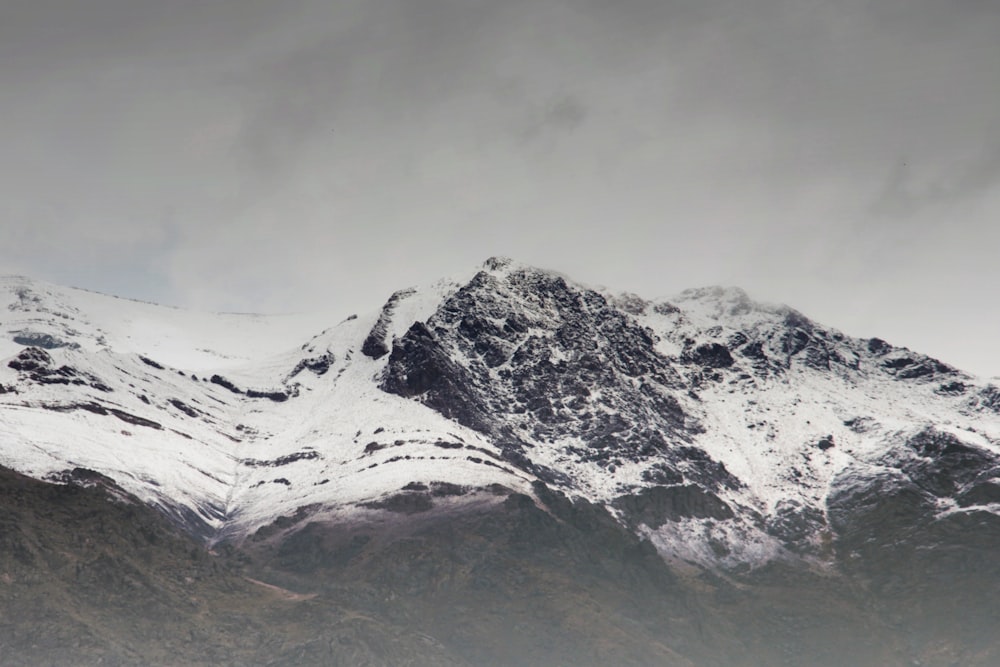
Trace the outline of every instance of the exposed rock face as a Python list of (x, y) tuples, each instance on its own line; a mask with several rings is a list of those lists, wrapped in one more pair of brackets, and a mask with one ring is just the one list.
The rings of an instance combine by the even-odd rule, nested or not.
[(68, 365), (54, 366), (52, 357), (43, 349), (36, 347), (28, 347), (7, 363), (8, 367), (18, 371), (35, 383), (44, 384), (89, 386), (103, 392), (111, 392), (112, 388), (92, 374), (80, 371)]
[(51, 356), (41, 348), (35, 347), (27, 347), (12, 360), (8, 363), (8, 367), (23, 372), (35, 372), (49, 369), (53, 361)]
[(362, 344), (362, 353), (374, 359), (378, 359), (389, 352), (392, 341), (387, 340), (389, 323), (391, 322), (395, 309), (399, 302), (415, 293), (414, 289), (405, 289), (393, 293), (387, 301), (372, 328)]
[[(755, 304), (741, 290), (690, 290), (675, 303), (651, 304), (631, 295), (613, 298), (571, 283), (555, 274), (489, 261), (482, 271), (443, 300), (426, 321), (417, 321), (394, 343), (380, 380), (382, 390), (421, 402), (446, 417), (488, 436), (501, 448), (505, 461), (569, 492), (581, 488), (577, 470), (597, 466), (611, 487), (613, 504), (629, 524), (655, 529), (667, 523), (661, 517), (712, 520), (715, 537), (726, 542), (756, 534), (764, 554), (779, 548), (798, 554), (828, 553), (829, 527), (821, 494), (832, 488), (835, 499), (859, 473), (878, 480), (889, 459), (897, 460), (899, 472), (942, 487), (937, 499), (992, 498), (996, 487), (990, 478), (974, 488), (955, 480), (965, 474), (978, 475), (991, 464), (986, 450), (971, 444), (953, 466), (944, 451), (910, 461), (906, 453), (922, 438), (948, 437), (930, 430), (906, 443), (887, 433), (879, 455), (859, 453), (856, 444), (877, 436), (876, 420), (863, 415), (832, 421), (820, 411), (821, 422), (838, 426), (825, 432), (803, 418), (809, 436), (792, 458), (772, 459), (773, 473), (787, 487), (810, 485), (816, 496), (777, 493), (770, 506), (758, 504), (745, 491), (751, 480), (733, 473), (725, 461), (753, 465), (752, 457), (720, 460), (705, 443), (722, 435), (712, 430), (711, 401), (729, 401), (731, 412), (746, 420), (746, 434), (730, 433), (734, 447), (773, 449), (782, 429), (767, 412), (787, 411), (804, 400), (794, 387), (822, 383), (833, 388), (844, 382), (881, 387), (885, 381), (913, 383), (922, 398), (931, 390), (935, 396), (959, 397), (968, 393), (964, 375), (945, 364), (876, 339), (861, 341), (822, 327), (793, 309)], [(838, 477), (829, 464), (838, 448), (857, 460)], [(990, 387), (985, 387), (974, 405), (991, 409)], [(622, 483), (622, 469), (638, 471), (639, 482)], [(863, 401), (845, 410), (871, 409)], [(667, 340), (675, 345), (673, 354), (662, 348)], [(679, 497), (700, 498), (694, 507)], [(553, 462), (572, 463), (572, 471)], [(743, 414), (761, 414), (756, 422)], [(555, 447), (561, 456), (545, 455)]]
[[(702, 430), (685, 412), (674, 394), (687, 388), (682, 376), (655, 349), (655, 335), (612, 305), (599, 293), (569, 285), (564, 278), (532, 270), (516, 270), (501, 278), (482, 271), (444, 302), (426, 323), (417, 322), (395, 343), (380, 386), (386, 391), (418, 400), (462, 424), (491, 436), (501, 445), (508, 460), (545, 476), (541, 468), (526, 463), (525, 450), (530, 444), (574, 440), (580, 443), (571, 450), (576, 459), (606, 466), (657, 459), (663, 470), (682, 468), (708, 485), (737, 484), (715, 460), (691, 455), (681, 446)], [(547, 471), (549, 481), (559, 479), (558, 471)]]
[[(84, 347), (23, 347), (6, 362), (3, 399), (54, 414), (114, 417), (132, 429), (105, 422), (103, 440), (131, 450), (130, 440), (164, 434), (154, 447), (177, 447), (177, 465), (193, 467), (209, 482), (167, 489), (159, 479), (168, 469), (110, 470), (101, 451), (83, 462), (105, 474), (122, 474), (130, 489), (203, 534), (231, 540), (299, 507), (392, 507), (405, 483), (449, 482), (465, 489), (523, 488), (534, 480), (614, 509), (623, 524), (658, 535), (658, 546), (730, 543), (721, 561), (714, 548), (682, 552), (704, 565), (746, 565), (789, 554), (822, 553), (830, 530), (826, 509), (862, 479), (876, 485), (895, 475), (927, 493), (937, 515), (948, 502), (962, 508), (990, 506), (998, 488), (991, 470), (1000, 391), (936, 360), (876, 339), (854, 339), (814, 322), (791, 308), (756, 303), (739, 289), (703, 288), (658, 303), (586, 288), (556, 274), (494, 258), (468, 279), (429, 290), (406, 289), (394, 293), (374, 317), (346, 319), (256, 371), (177, 368), (157, 354), (95, 357)], [(26, 318), (12, 334), (66, 335), (106, 351), (114, 322), (93, 325), (72, 296), (18, 284), (8, 308)], [(403, 482), (381, 483), (382, 470), (419, 469)], [(349, 499), (337, 491), (360, 474), (372, 476)], [(957, 441), (938, 450), (914, 450), (914, 443), (950, 437)], [(386, 433), (382, 422), (404, 411), (410, 421)], [(265, 476), (265, 461), (282, 461), (282, 475)], [(232, 448), (243, 448), (232, 473)]]
[(49, 334), (38, 333), (27, 331), (14, 335), (13, 340), (20, 345), (31, 346), (47, 349), (54, 349), (64, 347), (68, 347), (79, 348), (77, 344), (61, 340)]

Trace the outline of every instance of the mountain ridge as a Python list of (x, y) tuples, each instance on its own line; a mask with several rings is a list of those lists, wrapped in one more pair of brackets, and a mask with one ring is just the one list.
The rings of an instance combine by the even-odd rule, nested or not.
[(495, 258), (465, 275), (395, 292), (377, 310), (350, 317), (215, 315), (168, 309), (30, 281), (0, 282), (0, 635), (0, 654), (12, 664), (102, 664), (643, 665), (994, 665), (1000, 655), (996, 594), (1000, 589), (1000, 391), (995, 384), (883, 340), (850, 337), (787, 307), (756, 303), (739, 288), (699, 288), (656, 301), (583, 286), (555, 273)]
[[(667, 487), (687, 508), (692, 493), (701, 494), (717, 516), (679, 516), (659, 526), (635, 524), (666, 555), (700, 563), (757, 564), (789, 549), (780, 526), (814, 524), (809, 536), (791, 540), (801, 554), (821, 548), (829, 486), (853, 475), (883, 475), (887, 453), (930, 427), (992, 457), (1000, 453), (997, 388), (936, 360), (875, 339), (856, 339), (817, 324), (792, 308), (755, 303), (740, 288), (700, 287), (660, 301), (590, 289), (554, 273), (493, 257), (469, 276), (396, 292), (379, 311), (320, 329), (320, 319), (171, 312), (167, 322), (155, 306), (137, 301), (117, 310), (96, 295), (9, 279), (3, 371), (4, 440), (11, 443), (46, 436), (26, 461), (5, 445), (2, 463), (45, 479), (77, 466), (105, 473), (210, 541), (239, 539), (306, 506), (332, 517), (370, 512), (412, 484), (447, 483), (466, 488), (471, 502), (489, 498), (492, 484), (527, 493), (535, 481), (610, 507), (627, 526), (629, 499)], [(208, 321), (214, 323), (209, 342), (196, 342), (191, 330)], [(59, 437), (95, 442), (84, 458)], [(148, 459), (108, 451), (112, 440), (120, 453), (140, 441)], [(991, 500), (990, 487), (979, 484), (979, 495)]]

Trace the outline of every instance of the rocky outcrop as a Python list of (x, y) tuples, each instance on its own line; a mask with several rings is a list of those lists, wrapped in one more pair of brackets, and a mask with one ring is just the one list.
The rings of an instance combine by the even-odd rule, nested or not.
[(415, 293), (413, 288), (398, 291), (392, 294), (383, 307), (378, 318), (362, 344), (362, 353), (371, 358), (377, 359), (389, 353), (392, 342), (387, 339), (394, 312), (399, 302)]
[(426, 323), (416, 323), (394, 344), (381, 386), (388, 392), (416, 398), (456, 421), (497, 438), (514, 453), (529, 442), (547, 442), (578, 437), (583, 446), (575, 448), (574, 455), (612, 465), (616, 459), (637, 461), (669, 452), (671, 447), (688, 443), (700, 427), (688, 417), (674, 393), (685, 384), (672, 365), (655, 351), (653, 334), (620, 311), (598, 293), (573, 286), (560, 277), (534, 270), (516, 270), (498, 277), (484, 270), (442, 304)]

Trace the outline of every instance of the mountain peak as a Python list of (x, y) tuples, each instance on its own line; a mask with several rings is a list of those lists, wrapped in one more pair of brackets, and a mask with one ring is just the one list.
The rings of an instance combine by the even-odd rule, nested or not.
[(713, 319), (733, 318), (754, 313), (776, 314), (788, 307), (755, 302), (743, 289), (736, 287), (711, 286), (706, 287), (686, 289), (670, 301), (675, 304), (690, 312), (693, 316), (701, 316)]
[(492, 271), (501, 271), (508, 268), (513, 264), (513, 260), (511, 258), (503, 256), (492, 256), (483, 262), (482, 266), (485, 270)]
[[(12, 316), (2, 324), (1, 408), (8, 439), (27, 444), (0, 452), (0, 463), (43, 477), (84, 466), (114, 479), (128, 491), (218, 539), (242, 539), (279, 516), (294, 515), (300, 506), (343, 517), (385, 506), (411, 482), (419, 489), (442, 481), (467, 489), (469, 502), (494, 484), (528, 493), (538, 481), (592, 502), (630, 508), (661, 486), (695, 504), (673, 522), (646, 526), (664, 551), (677, 555), (678, 527), (693, 521), (707, 532), (678, 557), (699, 561), (718, 560), (705, 540), (729, 544), (725, 561), (756, 561), (788, 547), (767, 523), (792, 506), (819, 517), (833, 481), (847, 470), (875, 474), (902, 434), (945, 423), (976, 447), (1000, 447), (995, 392), (944, 364), (879, 341), (858, 340), (817, 324), (791, 308), (756, 303), (739, 288), (710, 287), (687, 290), (669, 302), (648, 302), (634, 295), (611, 295), (570, 281), (561, 275), (494, 256), (470, 279), (396, 291), (378, 311), (335, 324), (324, 319), (197, 314), (54, 287), (44, 300), (11, 288)], [(16, 357), (28, 345), (45, 349), (44, 364), (28, 365)], [(825, 528), (822, 521), (810, 521), (809, 540)]]

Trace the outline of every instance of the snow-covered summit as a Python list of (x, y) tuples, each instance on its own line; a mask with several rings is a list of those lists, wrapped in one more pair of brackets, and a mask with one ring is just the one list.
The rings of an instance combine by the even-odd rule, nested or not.
[[(934, 512), (1000, 511), (995, 472), (1000, 464), (1000, 389), (930, 358), (876, 339), (856, 339), (814, 322), (791, 308), (756, 303), (737, 288), (704, 288), (656, 301), (582, 287), (561, 275), (493, 257), (468, 274), (397, 292), (367, 314), (272, 316), (194, 313), (11, 277), (0, 280), (0, 463), (40, 478), (62, 479), (75, 468), (96, 470), (209, 540), (242, 538), (282, 517), (372, 520), (387, 514), (500, 502), (502, 489), (530, 493), (538, 482), (606, 506), (668, 556), (699, 562), (755, 562), (789, 553), (821, 558), (831, 501), (888, 479), (916, 488)], [(955, 481), (949, 486), (930, 482), (943, 476)]]

